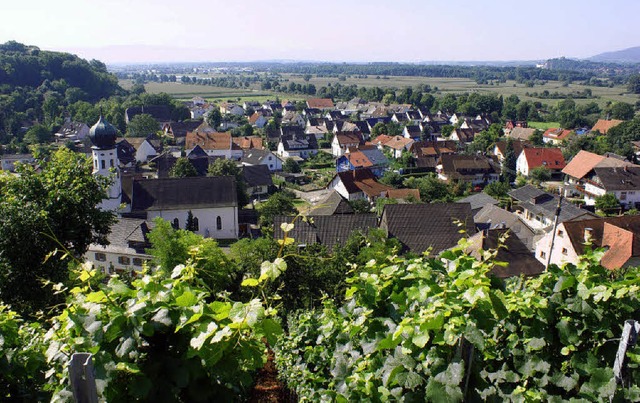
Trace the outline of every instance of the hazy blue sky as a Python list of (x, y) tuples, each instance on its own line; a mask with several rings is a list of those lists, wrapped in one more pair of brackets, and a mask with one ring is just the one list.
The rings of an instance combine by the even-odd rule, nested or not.
[(270, 1), (236, 0), (179, 1), (175, 0), (21, 0), (5, 0), (0, 8), (0, 43), (13, 40), (45, 49), (72, 51), (83, 57), (112, 62), (293, 59), (339, 61), (373, 61), (532, 60), (556, 57), (588, 57), (602, 52), (640, 46), (640, 35), (636, 22), (640, 12), (640, 0), (439, 0), (362, 0), (274, 0)]

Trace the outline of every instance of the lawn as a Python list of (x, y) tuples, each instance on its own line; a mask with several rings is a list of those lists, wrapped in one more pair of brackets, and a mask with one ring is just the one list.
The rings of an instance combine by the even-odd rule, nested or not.
[(529, 127), (542, 130), (546, 130), (552, 128), (557, 128), (561, 127), (560, 123), (558, 122), (537, 122), (529, 121), (528, 124)]

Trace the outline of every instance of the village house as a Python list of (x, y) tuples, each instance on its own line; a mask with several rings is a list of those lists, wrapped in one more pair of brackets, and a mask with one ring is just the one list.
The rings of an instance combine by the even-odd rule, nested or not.
[(0, 156), (0, 168), (2, 171), (15, 172), (15, 163), (31, 164), (35, 162), (35, 160), (32, 154), (4, 154)]
[(284, 125), (281, 129), (282, 133), (277, 146), (277, 155), (283, 159), (292, 158), (306, 159), (318, 153), (318, 145), (315, 135), (305, 134), (301, 129), (296, 131), (290, 130), (285, 130), (285, 128), (293, 128), (300, 129), (296, 126), (285, 127)]
[(610, 129), (617, 126), (623, 122), (622, 120), (618, 120), (614, 119), (609, 120), (599, 119), (596, 123), (591, 129), (591, 133), (599, 133), (602, 135), (606, 135)]
[(589, 152), (584, 150), (580, 150), (565, 167), (562, 171), (565, 176), (565, 190), (566, 194), (579, 194), (584, 193), (586, 178), (594, 174), (592, 170), (597, 167), (601, 168), (608, 167), (617, 167), (621, 168), (625, 166), (636, 166), (627, 161), (622, 157), (614, 154), (600, 155)]
[(125, 110), (125, 121), (127, 126), (135, 116), (141, 114), (147, 114), (154, 118), (158, 123), (158, 129), (160, 129), (164, 124), (172, 121), (171, 116), (171, 111), (169, 107), (165, 105), (150, 105), (146, 106), (142, 106), (130, 107)]
[(389, 166), (389, 162), (385, 155), (377, 148), (373, 146), (359, 148), (357, 149), (347, 149), (344, 155), (343, 155), (336, 160), (336, 168), (337, 172), (342, 172), (356, 170), (363, 168), (367, 168), (371, 170), (377, 178), (378, 177), (382, 176)]
[[(296, 220), (294, 228), (286, 235), (293, 239), (297, 246), (301, 248), (316, 244), (324, 245), (330, 251), (339, 246), (343, 246), (354, 231), (359, 231), (366, 235), (372, 229), (377, 228), (377, 218), (375, 214), (365, 214), (335, 215), (309, 215), (307, 220)], [(284, 239), (284, 233), (281, 228), (281, 224), (294, 222), (295, 216), (276, 216), (274, 219), (273, 233), (274, 239)]]
[(383, 197), (384, 193), (392, 188), (378, 182), (376, 177), (370, 169), (366, 168), (349, 171), (337, 172), (327, 186), (327, 189), (334, 190), (347, 200), (351, 201), (363, 199), (373, 203), (378, 197)]
[(209, 156), (219, 156), (228, 159), (239, 160), (243, 154), (242, 148), (232, 141), (232, 137), (230, 132), (222, 132), (200, 131), (199, 130), (192, 132), (188, 132), (185, 141), (185, 151), (188, 153), (197, 145), (201, 147)]
[(431, 256), (435, 256), (440, 252), (456, 245), (460, 239), (476, 232), (471, 211), (469, 204), (461, 203), (432, 203), (428, 204), (385, 204), (379, 227), (384, 230), (388, 237), (396, 238), (401, 244), (404, 251), (409, 251), (416, 254), (421, 254), (427, 252)]
[(330, 98), (309, 98), (306, 102), (308, 108), (312, 109), (327, 110), (332, 110), (336, 107), (335, 106), (333, 102)]
[(512, 129), (507, 133), (505, 133), (507, 137), (511, 138), (515, 140), (519, 140), (528, 141), (535, 132), (536, 130), (535, 128), (515, 127)]
[(146, 162), (149, 160), (162, 153), (163, 147), (162, 141), (155, 134), (151, 134), (142, 140), (136, 148), (136, 153), (135, 155), (136, 161), (142, 162)]
[[(619, 217), (597, 218), (585, 220), (577, 220), (565, 221), (558, 226), (554, 238), (551, 232), (537, 242), (535, 257), (546, 266), (548, 262), (559, 265), (566, 263), (577, 263), (588, 247), (592, 249), (599, 248), (605, 248), (605, 252), (600, 261), (601, 265), (606, 268), (612, 270), (624, 267), (635, 267), (640, 265), (640, 216), (623, 216)], [(551, 243), (553, 237), (553, 246)]]
[(106, 274), (123, 274), (141, 271), (145, 262), (151, 260), (152, 256), (145, 252), (152, 246), (148, 238), (148, 234), (153, 227), (153, 223), (143, 219), (129, 218), (120, 218), (111, 226), (110, 231), (107, 237), (108, 245), (90, 244), (84, 256), (84, 261), (92, 263), (93, 267), (97, 268)]
[(462, 182), (469, 183), (473, 186), (483, 186), (494, 182), (499, 181), (500, 169), (497, 158), (473, 155), (459, 155), (447, 154), (441, 156), (441, 163), (435, 168), (439, 179), (448, 182)]
[(210, 104), (206, 103), (208, 104), (196, 105), (189, 108), (190, 114), (190, 118), (193, 119), (200, 119), (207, 116), (215, 107), (213, 104)]
[(88, 125), (82, 122), (75, 122), (67, 119), (63, 125), (60, 128), (54, 135), (57, 141), (81, 141), (85, 139), (88, 135), (90, 129)]
[(306, 125), (306, 121), (301, 114), (298, 113), (294, 111), (286, 111), (282, 117), (281, 122), (282, 125), (296, 125), (301, 127), (305, 127)]
[(243, 136), (241, 137), (232, 137), (232, 141), (239, 147), (243, 150), (260, 149), (264, 149), (263, 139), (259, 136)]
[(238, 116), (243, 116), (245, 112), (241, 105), (239, 105), (234, 103), (225, 102), (223, 102), (219, 104), (219, 109), (221, 114), (223, 115), (230, 114)]
[(441, 155), (456, 154), (458, 147), (457, 142), (448, 140), (450, 141), (422, 141), (414, 142), (410, 147), (410, 152), (414, 155), (416, 166), (422, 169), (436, 172), (435, 170), (440, 161)]
[[(513, 210), (528, 226), (535, 230), (541, 230), (545, 231), (553, 225), (558, 207), (558, 196), (552, 195), (530, 185), (526, 185), (522, 187), (511, 191), (510, 190), (509, 195), (513, 200)], [(562, 222), (570, 220), (585, 219), (596, 217), (593, 213), (578, 207), (563, 198), (560, 205), (560, 214), (558, 218), (558, 222)]]
[(362, 145), (364, 145), (364, 139), (359, 132), (353, 132), (351, 133), (346, 133), (334, 134), (331, 144), (332, 151), (332, 155), (336, 157), (340, 157), (350, 148), (354, 149), (358, 148)]
[(624, 208), (640, 208), (640, 166), (634, 165), (635, 166), (612, 167), (594, 167), (584, 179), (584, 187), (577, 187), (584, 195), (585, 204), (591, 206), (595, 205), (597, 197), (607, 194), (613, 194)]
[(448, 140), (453, 140), (462, 143), (467, 144), (472, 143), (474, 139), (476, 134), (473, 129), (469, 128), (455, 128), (451, 133)]
[(558, 148), (545, 148), (525, 147), (516, 160), (516, 171), (525, 176), (529, 176), (532, 170), (536, 168), (543, 167), (549, 170), (552, 178), (560, 178), (562, 174), (562, 170), (566, 165), (562, 151)]
[(374, 139), (374, 143), (376, 144), (379, 149), (385, 150), (391, 152), (393, 158), (400, 158), (405, 151), (409, 151), (411, 147), (414, 143), (414, 140), (410, 138), (406, 138), (402, 136), (395, 136), (379, 135)]
[(543, 133), (543, 142), (546, 144), (561, 145), (564, 141), (568, 139), (573, 132), (571, 130), (567, 130), (559, 128), (550, 128)]
[[(500, 163), (503, 164), (505, 158), (507, 147), (507, 141), (497, 141), (495, 146), (493, 150), (493, 154), (497, 157)], [(517, 158), (520, 154), (524, 148), (531, 147), (533, 146), (529, 141), (525, 140), (512, 140), (512, 145), (515, 157)]]
[(474, 215), (474, 219), (476, 226), (479, 231), (490, 229), (507, 229), (524, 244), (533, 256), (537, 241), (541, 238), (544, 233), (542, 230), (532, 228), (518, 215), (502, 208), (495, 204), (487, 204), (479, 209)]
[(242, 175), (244, 180), (247, 185), (247, 193), (251, 199), (259, 199), (267, 197), (271, 188), (273, 187), (273, 183), (269, 166), (259, 164), (257, 165), (244, 165), (242, 168)]
[(268, 119), (263, 113), (256, 111), (248, 118), (248, 121), (253, 127), (262, 128), (268, 123)]
[(421, 140), (421, 139), (423, 135), (422, 131), (419, 125), (408, 125), (403, 128), (402, 134), (405, 138), (414, 140), (415, 141)]
[(187, 132), (194, 131), (204, 123), (197, 120), (195, 121), (172, 122), (164, 124), (162, 130), (165, 136), (172, 137), (177, 145), (184, 145), (185, 140)]
[(346, 199), (333, 189), (324, 199), (319, 202), (309, 211), (309, 215), (333, 215), (354, 214), (354, 210)]

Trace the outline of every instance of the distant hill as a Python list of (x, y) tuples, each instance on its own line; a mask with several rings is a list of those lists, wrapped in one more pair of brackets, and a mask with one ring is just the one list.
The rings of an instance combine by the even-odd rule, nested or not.
[(10, 41), (0, 45), (0, 94), (12, 93), (16, 87), (32, 89), (39, 89), (41, 93), (48, 91), (57, 91), (63, 98), (69, 90), (75, 100), (79, 99), (94, 102), (123, 91), (118, 84), (116, 77), (108, 72), (105, 64), (96, 60), (87, 61), (72, 54), (60, 52), (44, 51), (34, 46), (28, 46), (14, 41)]
[(640, 46), (622, 50), (602, 53), (588, 58), (588, 60), (599, 62), (605, 62), (628, 63), (640, 63)]

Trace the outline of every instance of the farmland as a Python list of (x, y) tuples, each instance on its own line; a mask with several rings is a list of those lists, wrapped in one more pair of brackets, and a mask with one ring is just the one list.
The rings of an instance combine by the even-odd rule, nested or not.
[[(464, 93), (476, 92), (485, 94), (497, 93), (503, 96), (517, 95), (523, 101), (539, 101), (545, 104), (554, 105), (565, 96), (591, 90), (592, 98), (575, 98), (577, 105), (595, 101), (601, 108), (609, 102), (618, 102), (635, 103), (640, 98), (636, 95), (627, 94), (624, 86), (603, 87), (589, 86), (574, 83), (568, 84), (558, 81), (549, 81), (537, 83), (532, 87), (525, 84), (509, 80), (505, 82), (491, 81), (487, 84), (478, 84), (475, 80), (464, 78), (443, 78), (407, 76), (361, 76), (319, 77), (314, 75), (307, 80), (300, 74), (280, 74), (277, 79), (282, 83), (313, 84), (317, 88), (339, 84), (343, 86), (355, 85), (359, 87), (399, 88), (428, 85), (435, 90), (435, 97), (443, 96), (448, 93)], [(150, 82), (145, 84), (146, 91), (150, 93), (166, 92), (179, 99), (188, 99), (194, 96), (199, 96), (211, 100), (233, 99), (237, 101), (252, 100), (262, 101), (270, 98), (303, 99), (305, 95), (284, 93), (278, 93), (260, 88), (260, 83), (253, 83), (245, 88), (229, 88), (206, 85), (186, 84), (178, 82)], [(535, 96), (546, 91), (550, 94), (558, 93), (560, 97), (554, 98)], [(131, 88), (132, 80), (120, 80), (120, 84), (125, 88)], [(201, 76), (212, 78), (225, 76), (221, 73)]]

